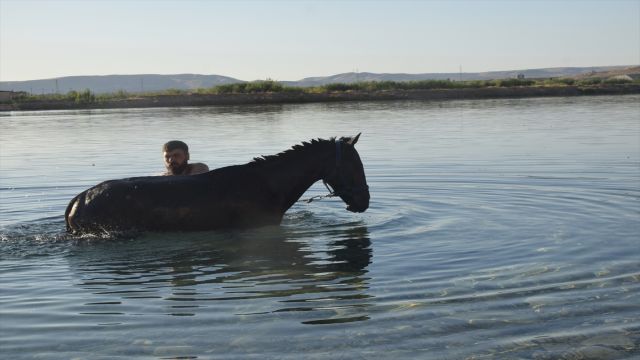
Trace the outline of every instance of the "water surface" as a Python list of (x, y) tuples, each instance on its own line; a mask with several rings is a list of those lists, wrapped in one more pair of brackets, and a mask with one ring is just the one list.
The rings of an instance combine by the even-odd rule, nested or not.
[[(0, 351), (12, 359), (247, 358), (407, 358), (459, 359), (464, 358), (630, 358), (640, 356), (640, 96), (429, 102), (386, 102), (159, 109), (26, 112), (0, 113)], [(162, 173), (161, 144), (170, 139), (182, 139), (190, 145), (192, 160), (205, 162), (212, 168), (247, 162), (256, 156), (274, 154), (304, 140), (354, 134), (364, 132), (357, 146), (364, 164), (371, 192), (371, 208), (364, 214), (349, 213), (338, 199), (295, 205), (286, 215), (282, 226), (243, 231), (147, 234), (114, 238), (108, 234), (79, 238), (64, 234), (63, 211), (73, 195), (103, 180)], [(317, 183), (304, 196), (320, 195), (326, 190)]]

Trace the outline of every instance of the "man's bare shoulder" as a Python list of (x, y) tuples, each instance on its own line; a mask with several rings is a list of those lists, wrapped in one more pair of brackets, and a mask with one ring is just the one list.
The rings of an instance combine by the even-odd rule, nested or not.
[(193, 164), (189, 164), (189, 170), (188, 174), (191, 175), (199, 174), (204, 173), (209, 171), (209, 169), (207, 165), (203, 163), (191, 163)]

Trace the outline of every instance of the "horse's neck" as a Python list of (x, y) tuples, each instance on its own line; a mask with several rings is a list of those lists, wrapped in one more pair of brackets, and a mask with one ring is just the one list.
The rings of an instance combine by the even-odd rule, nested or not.
[(293, 159), (283, 159), (268, 165), (267, 177), (269, 178), (270, 187), (274, 190), (274, 192), (280, 194), (280, 199), (283, 212), (288, 209), (316, 182), (323, 178), (327, 169), (327, 164), (330, 154), (313, 154), (307, 153)]

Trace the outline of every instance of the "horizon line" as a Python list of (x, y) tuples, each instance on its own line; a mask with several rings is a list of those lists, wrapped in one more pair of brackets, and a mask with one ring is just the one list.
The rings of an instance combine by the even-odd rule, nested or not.
[(244, 80), (228, 75), (214, 74), (192, 73), (188, 72), (182, 73), (128, 73), (97, 74), (85, 75), (66, 75), (54, 77), (40, 78), (21, 80), (0, 80), (0, 83), (10, 83), (32, 81), (52, 80), (65, 78), (80, 77), (97, 77), (120, 76), (171, 76), (186, 75), (209, 76), (218, 76), (246, 82), (266, 80), (273, 80), (279, 82), (295, 82), (307, 79), (327, 77), (346, 74), (385, 74), (396, 75), (400, 74), (411, 75), (436, 74), (480, 74), (496, 72), (528, 71), (533, 70), (556, 69), (583, 68), (621, 67), (633, 67), (640, 66), (640, 64), (623, 64), (621, 65), (601, 65), (579, 66), (557, 66), (545, 67), (523, 68), (499, 70), (456, 72), (421, 72), (417, 73), (401, 72), (382, 72), (360, 71), (352, 71), (327, 75), (308, 76), (295, 80), (278, 80), (268, 77), (264, 79)]

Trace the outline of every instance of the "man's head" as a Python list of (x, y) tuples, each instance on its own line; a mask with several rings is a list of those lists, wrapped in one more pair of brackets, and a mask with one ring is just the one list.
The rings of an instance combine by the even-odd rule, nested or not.
[(163, 145), (163, 154), (165, 166), (168, 172), (174, 175), (182, 174), (187, 167), (189, 158), (189, 153), (187, 144), (181, 141), (173, 140), (168, 142)]

